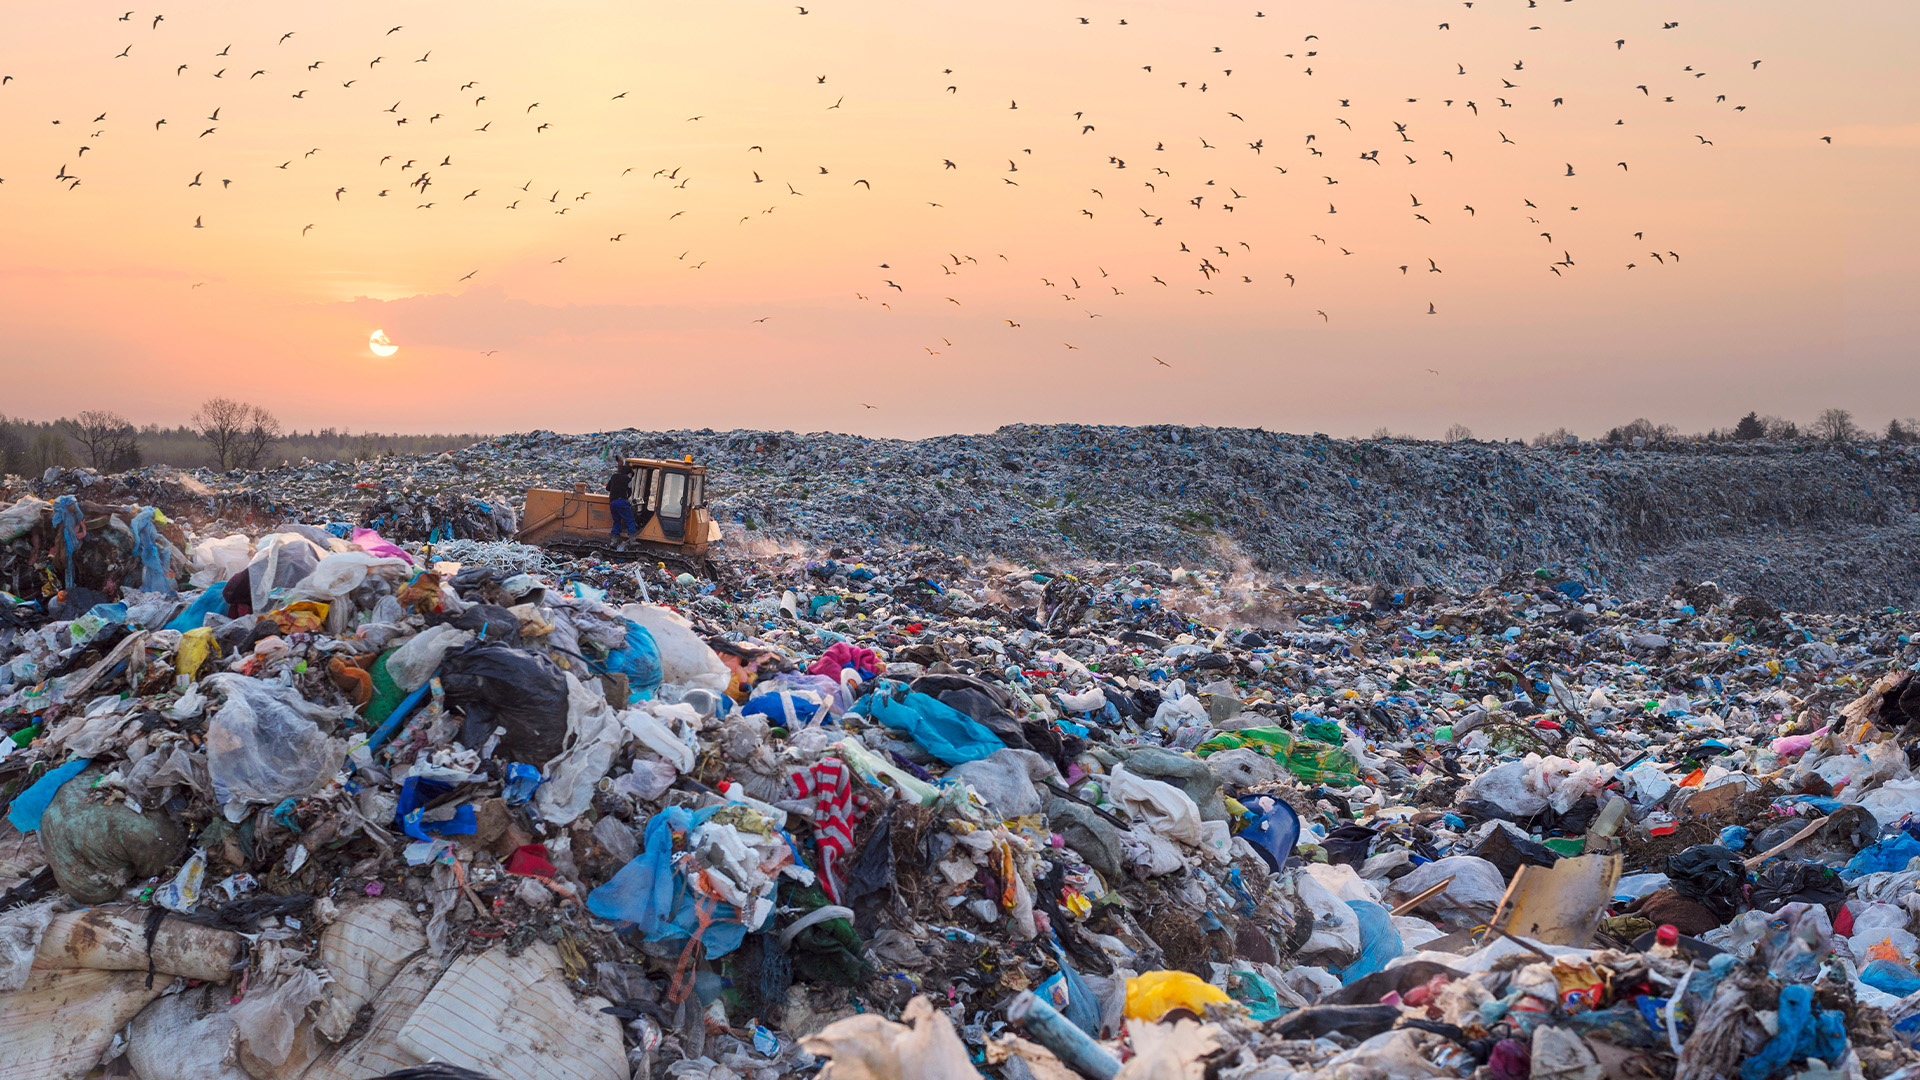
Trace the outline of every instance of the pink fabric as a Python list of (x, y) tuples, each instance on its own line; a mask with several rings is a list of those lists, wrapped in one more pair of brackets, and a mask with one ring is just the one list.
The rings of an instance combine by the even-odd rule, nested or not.
[(882, 671), (883, 667), (876, 653), (870, 649), (841, 642), (833, 645), (817, 660), (806, 669), (809, 674), (822, 675), (838, 680), (844, 668), (853, 667), (866, 679), (871, 679)]
[(350, 542), (361, 550), (379, 557), (395, 557), (403, 559), (410, 564), (414, 561), (406, 551), (380, 535), (376, 530), (360, 528), (352, 530)]
[(868, 808), (869, 799), (853, 794), (850, 770), (837, 758), (827, 756), (807, 769), (796, 769), (789, 774), (798, 798), (814, 802), (816, 812), (813, 829), (820, 860), (819, 876), (823, 890), (831, 902), (838, 903), (841, 892), (837, 863), (851, 850), (854, 830)]
[(1827, 734), (1831, 728), (1823, 727), (1812, 734), (1787, 736), (1776, 739), (1771, 745), (1773, 752), (1784, 757), (1797, 757), (1809, 750), (1815, 738)]

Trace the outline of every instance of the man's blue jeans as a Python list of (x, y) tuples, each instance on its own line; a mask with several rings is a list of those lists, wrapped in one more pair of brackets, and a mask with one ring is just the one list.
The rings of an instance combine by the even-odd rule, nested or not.
[(610, 501), (610, 508), (613, 518), (612, 536), (619, 537), (627, 533), (637, 537), (638, 529), (631, 502), (624, 499), (615, 499)]

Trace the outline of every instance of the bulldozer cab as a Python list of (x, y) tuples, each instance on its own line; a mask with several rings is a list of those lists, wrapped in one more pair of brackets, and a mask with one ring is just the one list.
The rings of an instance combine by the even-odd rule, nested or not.
[[(628, 551), (672, 556), (688, 561), (703, 561), (710, 546), (721, 541), (720, 530), (709, 513), (706, 468), (691, 462), (641, 458), (623, 458), (633, 477), (624, 494), (631, 504), (638, 529), (637, 539), (629, 542)], [(531, 488), (527, 493), (523, 527), (517, 537), (521, 542), (598, 554), (614, 553), (612, 495), (591, 489), (586, 482), (575, 482), (571, 491)]]

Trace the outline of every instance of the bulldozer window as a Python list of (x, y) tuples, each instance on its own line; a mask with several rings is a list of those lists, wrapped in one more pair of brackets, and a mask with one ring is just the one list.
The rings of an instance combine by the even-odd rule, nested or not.
[(684, 538), (684, 527), (688, 476), (685, 472), (663, 470), (658, 515), (662, 530), (671, 539), (678, 540)]

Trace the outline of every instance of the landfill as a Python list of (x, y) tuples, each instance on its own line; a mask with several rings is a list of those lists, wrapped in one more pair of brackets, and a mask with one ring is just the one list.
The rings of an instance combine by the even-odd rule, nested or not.
[[(762, 482), (722, 522), (740, 541), (704, 575), (634, 558), (574, 557), (513, 542), (514, 483), (593, 480), (598, 456), (574, 437), (518, 436), (533, 464), (487, 472), (513, 439), (437, 459), (304, 467), (242, 478), (152, 473), (46, 476), (0, 503), (0, 1071), (5, 1080), (331, 1080), (461, 1074), (513, 1080), (972, 1080), (1391, 1080), (1468, 1076), (1500, 1080), (1883, 1080), (1920, 1075), (1920, 651), (1909, 612), (1875, 605), (1815, 612), (1697, 577), (1649, 591), (1574, 558), (1393, 581), (1274, 571), (1248, 561), (1101, 559), (1084, 544), (999, 550), (905, 540), (879, 519), (826, 536), (847, 504), (793, 493), (785, 521), (818, 510), (809, 528), (772, 529), (776, 488)], [(699, 441), (617, 450), (701, 455), (726, 436)]]
[(709, 469), (715, 514), (739, 547), (919, 544), (1020, 560), (1157, 561), (1167, 565), (1249, 567), (1297, 579), (1471, 591), (1542, 565), (1563, 567), (1614, 595), (1636, 599), (1664, 593), (1675, 579), (1708, 580), (1795, 611), (1843, 612), (1883, 606), (1920, 607), (1920, 444), (1752, 440), (1527, 446), (1512, 443), (1353, 439), (1216, 427), (1017, 424), (990, 432), (906, 441), (817, 432), (699, 431), (514, 434), (439, 455), (298, 464), (252, 474), (146, 468), (108, 477), (69, 469), (34, 485), (36, 495), (102, 497), (221, 517), (261, 530), (284, 520), (354, 522), (400, 540), (511, 539), (519, 498), (528, 487), (562, 488), (606, 474), (615, 455), (676, 459), (689, 454)]

